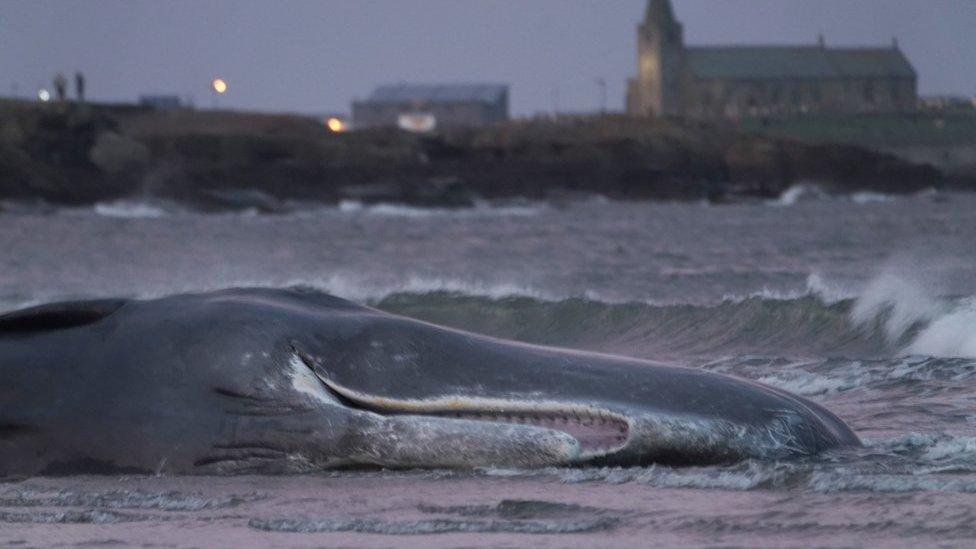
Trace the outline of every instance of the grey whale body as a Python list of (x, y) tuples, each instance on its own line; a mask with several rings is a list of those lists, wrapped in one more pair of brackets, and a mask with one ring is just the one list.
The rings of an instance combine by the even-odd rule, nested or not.
[(206, 474), (298, 472), (350, 466), (415, 467), (515, 467), (665, 464), (689, 465), (802, 456), (861, 443), (853, 432), (831, 412), (805, 399), (749, 380), (640, 360), (522, 344), (464, 332), (389, 314), (307, 289), (250, 289), (180, 295), (150, 300), (98, 300), (45, 305), (0, 315), (0, 475), (107, 473), (173, 473)]

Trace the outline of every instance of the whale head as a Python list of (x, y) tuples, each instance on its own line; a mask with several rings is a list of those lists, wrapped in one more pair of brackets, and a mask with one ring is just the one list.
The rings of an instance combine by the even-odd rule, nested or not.
[(299, 296), (296, 308), (287, 307), (287, 340), (281, 366), (296, 391), (335, 414), (346, 416), (353, 426), (344, 440), (343, 458), (349, 463), (399, 467), (531, 467), (555, 465), (639, 465), (658, 463), (683, 465), (727, 462), (750, 458), (776, 459), (815, 454), (833, 448), (860, 444), (856, 436), (838, 417), (811, 401), (759, 383), (715, 373), (635, 359), (505, 341), (397, 316), (315, 293)]

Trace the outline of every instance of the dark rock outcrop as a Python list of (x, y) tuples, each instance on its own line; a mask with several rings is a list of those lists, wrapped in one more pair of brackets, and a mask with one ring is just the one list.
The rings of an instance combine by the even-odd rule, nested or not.
[(876, 191), (898, 193), (939, 186), (943, 179), (937, 170), (852, 146), (813, 144), (740, 134), (730, 129), (673, 121), (638, 120), (614, 116), (514, 122), (484, 129), (417, 137), (391, 128), (332, 135), (315, 119), (297, 116), (185, 110), (161, 112), (128, 107), (49, 105), (22, 102), (0, 104), (0, 199), (37, 200), (74, 205), (139, 194), (178, 200), (206, 210), (253, 208), (266, 212), (284, 211), (288, 200), (331, 202), (347, 199), (458, 207), (472, 204), (476, 198), (544, 198), (593, 193), (617, 199), (662, 200), (720, 200), (744, 196), (774, 197), (795, 183), (817, 183), (832, 192)]

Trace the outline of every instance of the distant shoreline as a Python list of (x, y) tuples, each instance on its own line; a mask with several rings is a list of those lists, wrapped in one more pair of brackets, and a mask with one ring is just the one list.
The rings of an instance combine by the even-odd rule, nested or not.
[(174, 200), (205, 211), (250, 208), (273, 212), (283, 200), (297, 200), (336, 204), (346, 199), (365, 203), (390, 202), (421, 206), (466, 207), (481, 199), (557, 199), (579, 195), (599, 195), (618, 200), (677, 200), (721, 202), (743, 198), (775, 198), (797, 184), (815, 184), (832, 193), (876, 192), (890, 194), (909, 193), (932, 188), (975, 189), (974, 179), (948, 178), (931, 165), (909, 163), (894, 156), (850, 145), (807, 142), (685, 121), (632, 119), (621, 116), (572, 117), (558, 120), (513, 121), (500, 126), (419, 136), (390, 128), (333, 134), (318, 121), (304, 116), (226, 111), (154, 110), (132, 106), (52, 104), (0, 100), (0, 200), (38, 200), (57, 205), (85, 205), (107, 200), (148, 196)]

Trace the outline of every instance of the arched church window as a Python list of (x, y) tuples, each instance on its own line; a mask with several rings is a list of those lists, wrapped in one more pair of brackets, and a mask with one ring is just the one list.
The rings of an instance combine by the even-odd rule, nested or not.
[(874, 104), (876, 100), (876, 95), (875, 84), (873, 80), (867, 80), (865, 84), (864, 91), (864, 98), (866, 102), (870, 104)]
[(803, 102), (803, 98), (802, 91), (799, 85), (794, 85), (791, 95), (791, 102), (793, 106), (799, 106)]
[(816, 84), (811, 85), (810, 96), (813, 103), (818, 104), (821, 102), (822, 92), (820, 84)]
[(755, 96), (749, 95), (746, 100), (746, 113), (750, 115), (754, 115), (758, 114), (758, 102)]

